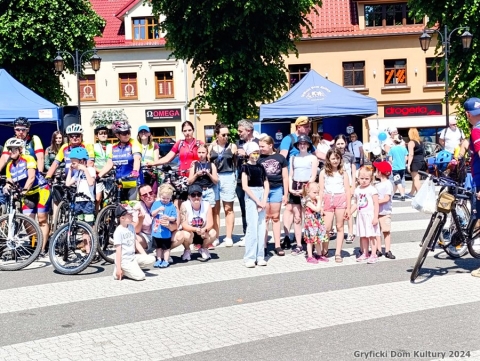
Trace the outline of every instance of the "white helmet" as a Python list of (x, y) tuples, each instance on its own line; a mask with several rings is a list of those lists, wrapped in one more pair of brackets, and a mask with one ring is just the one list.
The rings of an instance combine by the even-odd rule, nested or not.
[(22, 149), (25, 145), (25, 144), (24, 140), (17, 138), (14, 137), (7, 140), (6, 144), (6, 148), (18, 147), (22, 147)]
[(67, 135), (72, 134), (83, 134), (84, 131), (82, 126), (79, 124), (70, 124), (66, 129), (66, 133)]

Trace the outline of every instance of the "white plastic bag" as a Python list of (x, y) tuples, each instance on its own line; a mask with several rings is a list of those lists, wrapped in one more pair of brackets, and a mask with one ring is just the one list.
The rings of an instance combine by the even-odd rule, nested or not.
[(436, 210), (436, 201), (435, 186), (431, 178), (427, 178), (424, 182), (420, 189), (415, 196), (411, 203), (413, 208), (417, 210), (429, 214), (433, 214)]

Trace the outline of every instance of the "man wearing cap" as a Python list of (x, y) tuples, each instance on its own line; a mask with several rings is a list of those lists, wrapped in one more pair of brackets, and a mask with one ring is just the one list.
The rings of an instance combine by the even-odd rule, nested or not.
[[(474, 202), (475, 208), (472, 207), (473, 210), (472, 215), (477, 221), (477, 228), (480, 217), (480, 98), (470, 98), (464, 103), (464, 107), (468, 121), (472, 125), (472, 129), (470, 139), (470, 148), (472, 152), (471, 173), (472, 173), (473, 183), (475, 186), (475, 191)], [(480, 277), (480, 268), (471, 272), (472, 276)]]
[(465, 138), (463, 131), (457, 127), (457, 119), (455, 118), (449, 121), (449, 127), (444, 129), (440, 133), (439, 140), (439, 144), (447, 151), (452, 154), (455, 152), (455, 148), (459, 146)]
[[(308, 136), (311, 130), (311, 123), (308, 117), (304, 116), (301, 116), (296, 119), (295, 123), (296, 131), (293, 133), (283, 138), (279, 148), (280, 150), (280, 154), (286, 158), (288, 165), (288, 169), (290, 169), (289, 162), (290, 157), (299, 155), (299, 150), (293, 146), (297, 141), (299, 136), (304, 135)], [(293, 222), (293, 205), (288, 202), (282, 216), (284, 227), (284, 247), (289, 248), (291, 243), (289, 236), (290, 230), (289, 228)], [(326, 151), (312, 147), (312, 151), (317, 157), (321, 161), (325, 160), (326, 155)], [(286, 225), (290, 225), (289, 227), (284, 226)]]

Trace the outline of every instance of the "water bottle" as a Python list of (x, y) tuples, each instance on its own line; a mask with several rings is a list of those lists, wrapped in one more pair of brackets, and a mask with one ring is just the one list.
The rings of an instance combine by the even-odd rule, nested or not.
[(461, 227), (462, 228), (466, 228), (467, 224), (468, 226), (468, 221), (467, 221), (465, 213), (461, 207), (457, 207), (457, 215), (458, 215)]

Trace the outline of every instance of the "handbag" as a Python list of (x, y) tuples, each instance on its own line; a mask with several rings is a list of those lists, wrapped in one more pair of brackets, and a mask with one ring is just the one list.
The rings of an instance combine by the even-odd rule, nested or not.
[(435, 186), (431, 178), (427, 178), (424, 182), (420, 189), (417, 193), (412, 201), (412, 208), (425, 213), (430, 214), (434, 213), (437, 208), (436, 196), (435, 191)]

